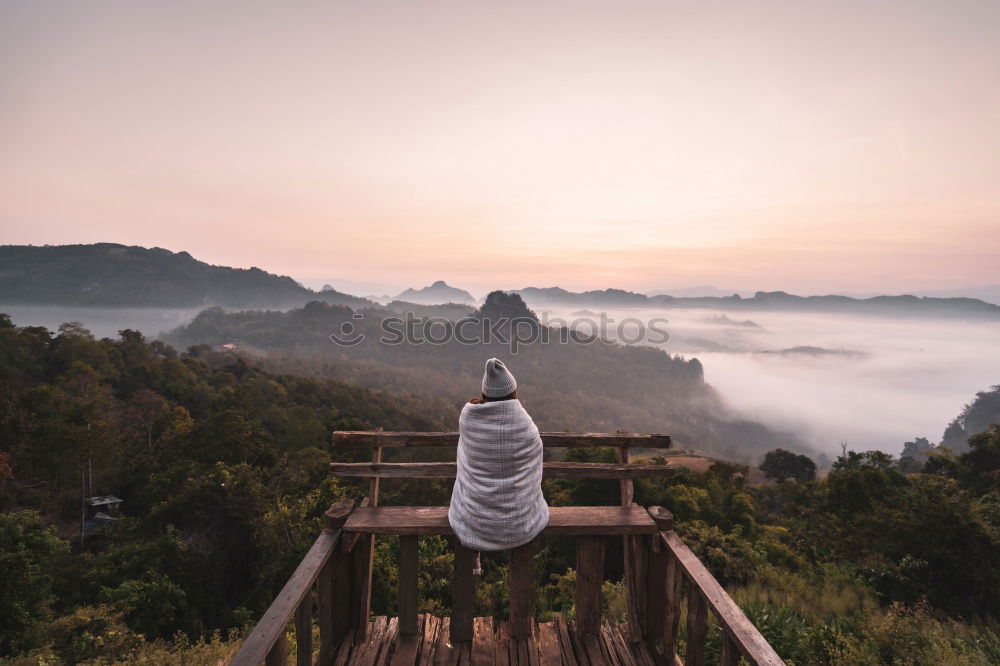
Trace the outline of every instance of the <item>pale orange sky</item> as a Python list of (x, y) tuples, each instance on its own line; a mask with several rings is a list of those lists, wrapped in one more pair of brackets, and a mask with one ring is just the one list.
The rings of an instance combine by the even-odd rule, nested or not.
[(262, 268), (300, 278), (337, 278), (404, 286), (442, 279), (469, 288), (540, 286), (651, 289), (699, 284), (805, 293), (947, 288), (1000, 283), (1000, 2), (865, 2), (332, 2), (39, 2), (0, 0), (0, 242), (36, 244), (110, 241), (183, 250), (211, 263)]

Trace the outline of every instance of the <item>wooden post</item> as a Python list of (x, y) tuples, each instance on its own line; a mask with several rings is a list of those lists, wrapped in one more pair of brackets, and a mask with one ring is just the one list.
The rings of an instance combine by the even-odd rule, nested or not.
[(681, 566), (677, 559), (667, 551), (666, 547), (661, 548), (667, 555), (666, 582), (666, 602), (664, 611), (663, 650), (666, 659), (669, 664), (677, 652), (678, 642), (678, 635), (680, 623), (680, 607), (683, 577), (681, 571)]
[(723, 631), (722, 645), (720, 663), (721, 666), (738, 666), (740, 659), (740, 653), (738, 647), (729, 634)]
[[(361, 643), (366, 639), (369, 625), (374, 548), (375, 537), (371, 533), (359, 536), (353, 552), (353, 580), (352, 589), (353, 593), (351, 606), (354, 615), (355, 643)], [(380, 485), (380, 477), (373, 477), (370, 482), (369, 506), (374, 507), (378, 506), (378, 496)], [(374, 448), (372, 463), (378, 463), (382, 462), (382, 447)], [(381, 432), (381, 427), (376, 430)]]
[(265, 666), (287, 666), (287, 642), (285, 633), (283, 632), (278, 639), (265, 658)]
[(296, 653), (296, 666), (312, 666), (313, 662), (312, 655), (312, 631), (313, 597), (311, 589), (296, 609), (295, 618)]
[(454, 543), (454, 568), (452, 584), (452, 612), (450, 624), (450, 638), (452, 643), (470, 641), (473, 637), (474, 596), (474, 580), (473, 571), (475, 559), (475, 552), (463, 546), (456, 537)]
[[(677, 634), (679, 626), (680, 612), (681, 577), (679, 564), (662, 542), (662, 537), (657, 533), (651, 537), (651, 546), (649, 556), (649, 572), (647, 578), (648, 597), (647, 602), (646, 638), (655, 661), (659, 664), (673, 664), (677, 646)], [(665, 532), (673, 530), (673, 517), (670, 511), (655, 505), (647, 510), (657, 525), (658, 532)]]
[(418, 537), (414, 535), (401, 535), (399, 539), (398, 572), (399, 585), (398, 590), (398, 601), (399, 635), (415, 635), (418, 630), (417, 598), (418, 592)]
[(685, 666), (705, 666), (705, 651), (708, 627), (707, 606), (700, 590), (694, 585), (690, 585), (688, 600), (687, 633), (687, 647), (684, 662)]
[[(668, 648), (664, 639), (666, 631), (668, 599), (669, 595), (667, 580), (669, 553), (661, 542), (661, 536), (657, 533), (650, 537), (646, 583), (646, 614), (643, 626), (644, 636), (655, 662), (660, 665), (673, 663), (673, 646)], [(661, 507), (649, 507), (649, 514), (657, 524), (658, 532), (664, 529), (672, 529), (672, 515)]]
[[(352, 626), (349, 601), (352, 597), (351, 582), (351, 562), (349, 556), (343, 553), (342, 549), (335, 547), (329, 559), (318, 575), (317, 584), (319, 608), (320, 647), (317, 662), (318, 666), (331, 666), (334, 662), (336, 645)], [(327, 529), (341, 529), (354, 508), (354, 502), (350, 500), (334, 503), (325, 514), (325, 525)], [(342, 531), (341, 539), (345, 538)]]
[(532, 610), (534, 595), (534, 562), (535, 542), (533, 541), (510, 551), (509, 587), (510, 605), (509, 634), (512, 639), (525, 639), (531, 636)]
[(575, 604), (576, 608), (576, 628), (579, 633), (595, 635), (599, 633), (601, 624), (601, 590), (604, 574), (605, 538), (600, 536), (577, 536)]
[(367, 637), (370, 612), (370, 600), (374, 537), (370, 534), (361, 534), (353, 551), (350, 555), (351, 563), (350, 569), (352, 594), (350, 598), (351, 624), (355, 631), (355, 643), (363, 643)]
[(317, 593), (319, 604), (319, 619), (320, 641), (319, 653), (317, 661), (318, 666), (332, 666), (335, 656), (334, 652), (336, 643), (339, 638), (336, 634), (338, 628), (335, 621), (333, 595), (336, 560), (339, 554), (339, 549), (335, 548), (328, 561), (319, 574), (317, 581)]
[[(641, 565), (639, 561), (639, 540), (634, 536), (625, 535), (623, 539), (623, 578), (625, 583), (627, 603), (626, 629), (627, 639), (631, 642), (638, 642), (641, 638), (641, 619), (645, 614), (641, 607), (644, 596), (640, 587)], [(620, 482), (620, 501), (623, 508), (632, 506), (634, 498), (634, 480), (622, 478)], [(619, 464), (629, 464), (631, 460), (630, 447), (622, 446), (617, 449)], [(626, 431), (618, 430), (617, 435), (627, 435)]]

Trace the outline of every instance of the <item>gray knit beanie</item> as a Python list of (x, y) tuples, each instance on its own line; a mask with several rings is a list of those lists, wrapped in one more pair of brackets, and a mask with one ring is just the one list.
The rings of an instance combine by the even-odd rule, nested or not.
[(491, 358), (486, 362), (485, 370), (482, 382), (482, 391), (483, 395), (489, 398), (497, 398), (504, 397), (512, 393), (516, 390), (517, 384), (515, 379), (502, 361), (496, 358)]

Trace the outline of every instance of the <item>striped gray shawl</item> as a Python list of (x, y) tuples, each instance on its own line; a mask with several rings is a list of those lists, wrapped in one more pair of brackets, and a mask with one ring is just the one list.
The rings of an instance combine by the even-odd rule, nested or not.
[(448, 513), (449, 523), (462, 544), (471, 549), (482, 551), (506, 550), (528, 543), (547, 525), (549, 517), (548, 507), (541, 491), (542, 467), (542, 444), (537, 427), (517, 399), (464, 405), (459, 422), (459, 440), (457, 452), (457, 473)]

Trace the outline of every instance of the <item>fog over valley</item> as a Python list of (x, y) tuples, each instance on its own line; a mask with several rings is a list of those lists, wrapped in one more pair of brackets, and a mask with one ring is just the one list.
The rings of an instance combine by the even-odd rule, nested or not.
[[(595, 315), (573, 314), (581, 310), (555, 309), (541, 311), (588, 329), (602, 311), (617, 323), (631, 317), (644, 321), (665, 317), (670, 340), (660, 346), (670, 352), (699, 358), (704, 368), (705, 378), (730, 406), (770, 425), (794, 431), (831, 458), (840, 453), (841, 440), (857, 451), (874, 448), (898, 455), (904, 442), (920, 436), (939, 442), (946, 425), (976, 393), (1000, 381), (1000, 322), (941, 319), (907, 319), (839, 314), (753, 312), (735, 315), (702, 310), (627, 309), (615, 310), (587, 310)], [(607, 333), (615, 335), (615, 325)]]

